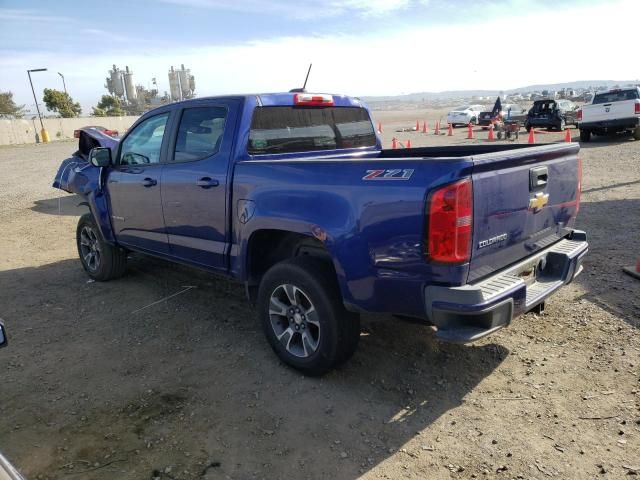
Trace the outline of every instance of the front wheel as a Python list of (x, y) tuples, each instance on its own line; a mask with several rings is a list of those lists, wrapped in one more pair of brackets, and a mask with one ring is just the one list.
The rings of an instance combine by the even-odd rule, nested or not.
[(321, 375), (343, 363), (352, 356), (357, 346), (360, 334), (359, 316), (346, 310), (343, 305), (335, 273), (329, 263), (312, 257), (304, 256), (290, 259), (276, 264), (264, 276), (259, 287), (258, 300), (258, 310), (265, 334), (272, 348), (283, 362), (309, 375)]
[(105, 242), (102, 237), (91, 213), (88, 213), (81, 216), (78, 223), (76, 235), (77, 245), (79, 255), (83, 268), (92, 279), (99, 281), (105, 281), (117, 278), (124, 274), (126, 267), (126, 252), (122, 249), (116, 246), (111, 245)]

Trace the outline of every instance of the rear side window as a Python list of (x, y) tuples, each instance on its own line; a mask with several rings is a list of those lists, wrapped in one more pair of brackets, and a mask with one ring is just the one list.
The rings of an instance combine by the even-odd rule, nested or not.
[(248, 154), (259, 154), (285, 153), (343, 149), (376, 146), (376, 138), (373, 125), (366, 110), (358, 107), (322, 107), (324, 108), (279, 106), (277, 107), (257, 107), (254, 112), (249, 138)]
[(194, 108), (189, 108), (184, 110), (181, 118), (175, 145), (174, 161), (178, 162), (193, 161), (206, 158), (218, 152), (220, 148), (220, 144), (223, 137), (225, 122), (227, 111), (226, 107), (198, 107)]
[(592, 103), (595, 104), (609, 103), (613, 102), (629, 100), (634, 100), (639, 98), (638, 89), (630, 89), (628, 90), (622, 90), (614, 92), (609, 92), (597, 94), (595, 96)]

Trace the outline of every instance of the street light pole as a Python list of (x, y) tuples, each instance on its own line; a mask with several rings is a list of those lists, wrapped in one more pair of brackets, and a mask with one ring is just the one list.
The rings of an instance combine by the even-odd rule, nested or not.
[(47, 71), (47, 68), (41, 68), (39, 69), (33, 69), (27, 70), (28, 75), (37, 111), (41, 125), (42, 142), (46, 143), (49, 141), (49, 137), (48, 133), (44, 127), (41, 113), (39, 107), (37, 99), (33, 85), (31, 77), (31, 72), (36, 72)]
[(64, 90), (66, 95), (67, 94), (68, 95), (66, 87), (65, 78), (63, 74), (59, 72), (58, 71), (58, 75), (62, 78)]

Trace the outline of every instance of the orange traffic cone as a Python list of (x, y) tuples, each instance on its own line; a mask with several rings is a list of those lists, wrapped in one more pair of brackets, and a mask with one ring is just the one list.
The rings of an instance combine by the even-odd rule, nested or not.
[(436, 123), (434, 134), (436, 135), (440, 135), (440, 123), (438, 120)]
[(448, 126), (448, 131), (447, 135), (449, 136), (453, 136), (453, 128), (451, 123), (449, 123)]
[(394, 136), (392, 139), (392, 149), (397, 149), (397, 140)]
[(378, 124), (378, 132), (381, 133), (382, 133), (382, 126), (380, 122)]
[(534, 130), (532, 127), (529, 132), (528, 140), (528, 144), (535, 144), (535, 137)]
[(411, 141), (412, 140), (408, 139), (406, 144), (406, 148), (410, 149), (411, 147)]
[(416, 125), (415, 129), (416, 131), (420, 131), (420, 129), (419, 120), (416, 120)]
[(489, 127), (488, 137), (488, 141), (494, 141), (494, 127), (492, 123)]
[(572, 141), (572, 139), (571, 134), (569, 128), (565, 129), (565, 136), (564, 141), (567, 143), (571, 143)]
[(469, 123), (468, 126), (468, 132), (467, 139), (474, 139), (474, 135), (473, 128), (471, 123)]
[(423, 124), (422, 134), (423, 133), (425, 134), (429, 132), (427, 131), (429, 130), (427, 122), (425, 121)]

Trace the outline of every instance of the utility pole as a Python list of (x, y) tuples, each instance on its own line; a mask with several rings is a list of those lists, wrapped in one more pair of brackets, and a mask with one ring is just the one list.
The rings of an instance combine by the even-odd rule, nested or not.
[(47, 71), (47, 68), (42, 68), (38, 69), (33, 69), (27, 70), (28, 75), (37, 111), (41, 125), (41, 130), (42, 140), (45, 144), (49, 142), (49, 136), (47, 131), (44, 126), (41, 113), (39, 107), (37, 99), (33, 85), (31, 77), (31, 72), (36, 72)]
[(65, 95), (66, 93), (68, 97), (68, 95), (66, 87), (65, 78), (63, 74), (59, 72), (58, 71), (58, 75), (62, 78)]

